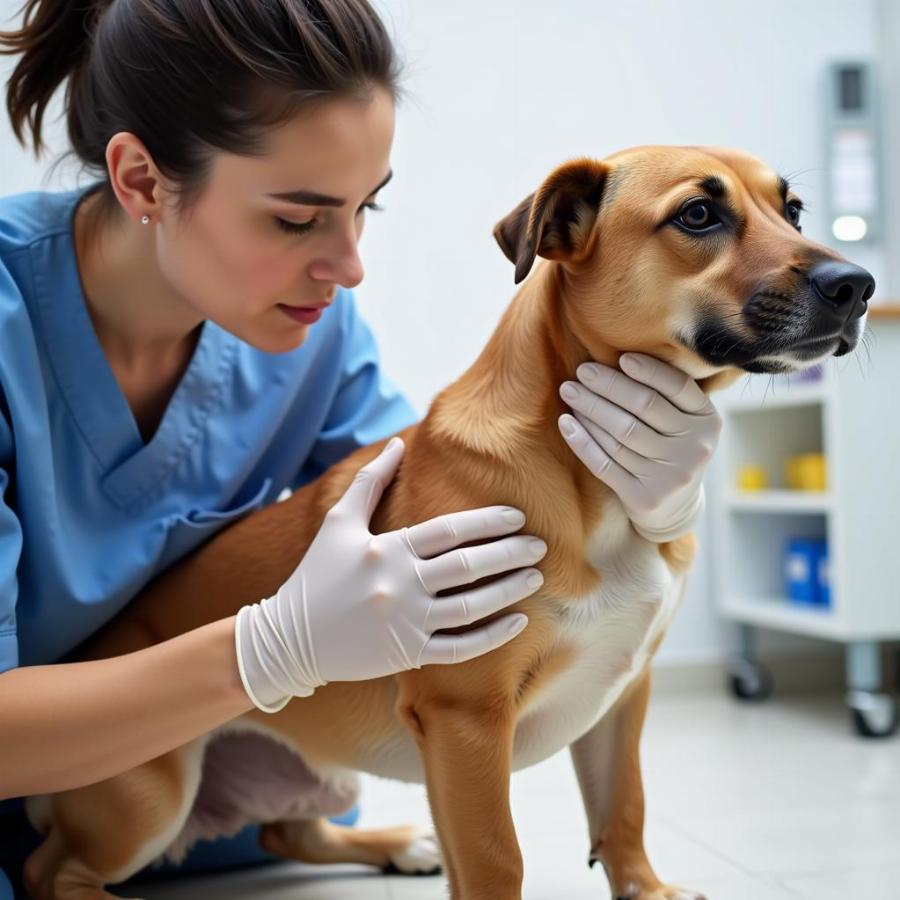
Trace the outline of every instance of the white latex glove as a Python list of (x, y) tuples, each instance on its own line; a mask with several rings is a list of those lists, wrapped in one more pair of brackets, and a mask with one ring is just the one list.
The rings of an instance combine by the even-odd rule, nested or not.
[(577, 367), (578, 382), (563, 382), (559, 395), (574, 409), (574, 416), (565, 413), (557, 420), (561, 433), (573, 451), (592, 473), (618, 495), (636, 531), (651, 542), (671, 541), (690, 530), (701, 514), (705, 501), (702, 483), (703, 472), (716, 447), (721, 429), (721, 420), (713, 404), (692, 378), (669, 364), (645, 354), (631, 353), (620, 356), (622, 371), (593, 361)]
[(340, 500), (328, 511), (319, 530), (295, 571), (275, 595), (239, 609), (234, 636), (239, 669), (246, 692), (257, 707), (273, 714), (283, 708), (293, 696), (308, 696), (327, 682), (370, 679), (429, 664), (459, 662), (479, 656), (509, 641), (528, 624), (525, 614), (511, 614), (459, 635), (439, 635), (434, 631), (472, 624), (533, 593), (544, 580), (539, 570), (529, 567), (467, 592), (436, 598), (436, 592), (537, 562), (547, 551), (546, 543), (531, 535), (516, 535), (476, 546), (454, 549), (458, 544), (502, 536), (522, 527), (526, 516), (511, 507), (493, 506), (452, 513), (391, 532), (373, 535), (368, 526), (385, 487), (393, 478), (405, 450), (402, 439), (394, 438), (377, 457), (361, 468)]

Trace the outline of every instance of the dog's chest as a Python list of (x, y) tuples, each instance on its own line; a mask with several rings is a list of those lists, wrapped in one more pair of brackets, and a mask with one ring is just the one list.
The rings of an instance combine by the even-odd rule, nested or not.
[(559, 645), (575, 651), (571, 663), (545, 685), (537, 688), (518, 721), (514, 746), (514, 768), (518, 769), (540, 761), (583, 735), (607, 712), (628, 684), (643, 670), (654, 641), (672, 618), (680, 596), (684, 577), (673, 574), (662, 558), (657, 546), (641, 538), (632, 528), (617, 497), (609, 497), (599, 527), (585, 547), (586, 560), (600, 572), (602, 581), (592, 596), (565, 599), (560, 605)]

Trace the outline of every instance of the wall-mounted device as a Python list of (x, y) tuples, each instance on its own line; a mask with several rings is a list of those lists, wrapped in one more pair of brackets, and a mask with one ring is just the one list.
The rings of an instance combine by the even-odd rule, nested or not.
[(828, 220), (833, 237), (840, 241), (870, 241), (879, 239), (881, 230), (881, 204), (878, 126), (876, 110), (875, 71), (874, 66), (864, 62), (842, 62), (829, 65), (826, 116)]

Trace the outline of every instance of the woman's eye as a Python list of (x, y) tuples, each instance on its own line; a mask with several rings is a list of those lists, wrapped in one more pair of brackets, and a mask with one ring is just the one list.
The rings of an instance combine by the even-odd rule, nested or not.
[(802, 205), (796, 201), (790, 201), (786, 206), (785, 211), (785, 215), (788, 221), (796, 228), (800, 230), (799, 222), (802, 209)]
[(286, 220), (279, 217), (274, 217), (279, 228), (290, 234), (302, 234), (306, 233), (312, 229), (316, 223), (315, 219), (302, 223), (297, 223)]
[[(281, 230), (293, 235), (309, 233), (317, 223), (318, 219), (312, 219), (307, 222), (299, 223), (289, 221), (276, 216), (275, 219), (276, 223)], [(365, 202), (357, 211), (357, 215), (364, 210), (379, 211), (385, 209), (374, 202)]]
[(707, 229), (721, 221), (713, 210), (710, 204), (702, 201), (692, 203), (682, 210), (678, 217), (677, 221), (682, 225), (688, 229), (701, 231)]

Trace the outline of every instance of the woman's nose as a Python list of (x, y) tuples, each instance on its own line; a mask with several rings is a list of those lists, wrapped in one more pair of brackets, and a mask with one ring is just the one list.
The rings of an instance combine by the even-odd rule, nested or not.
[(346, 288), (356, 287), (362, 280), (364, 275), (364, 270), (358, 251), (358, 234), (353, 230), (345, 234), (341, 234), (328, 249), (326, 253), (315, 262), (310, 271), (311, 276), (320, 280), (335, 282)]
[(336, 279), (339, 284), (346, 288), (351, 288), (355, 287), (363, 280), (364, 272), (363, 265), (354, 245), (353, 251), (347, 254), (340, 259), (339, 266), (339, 274)]

